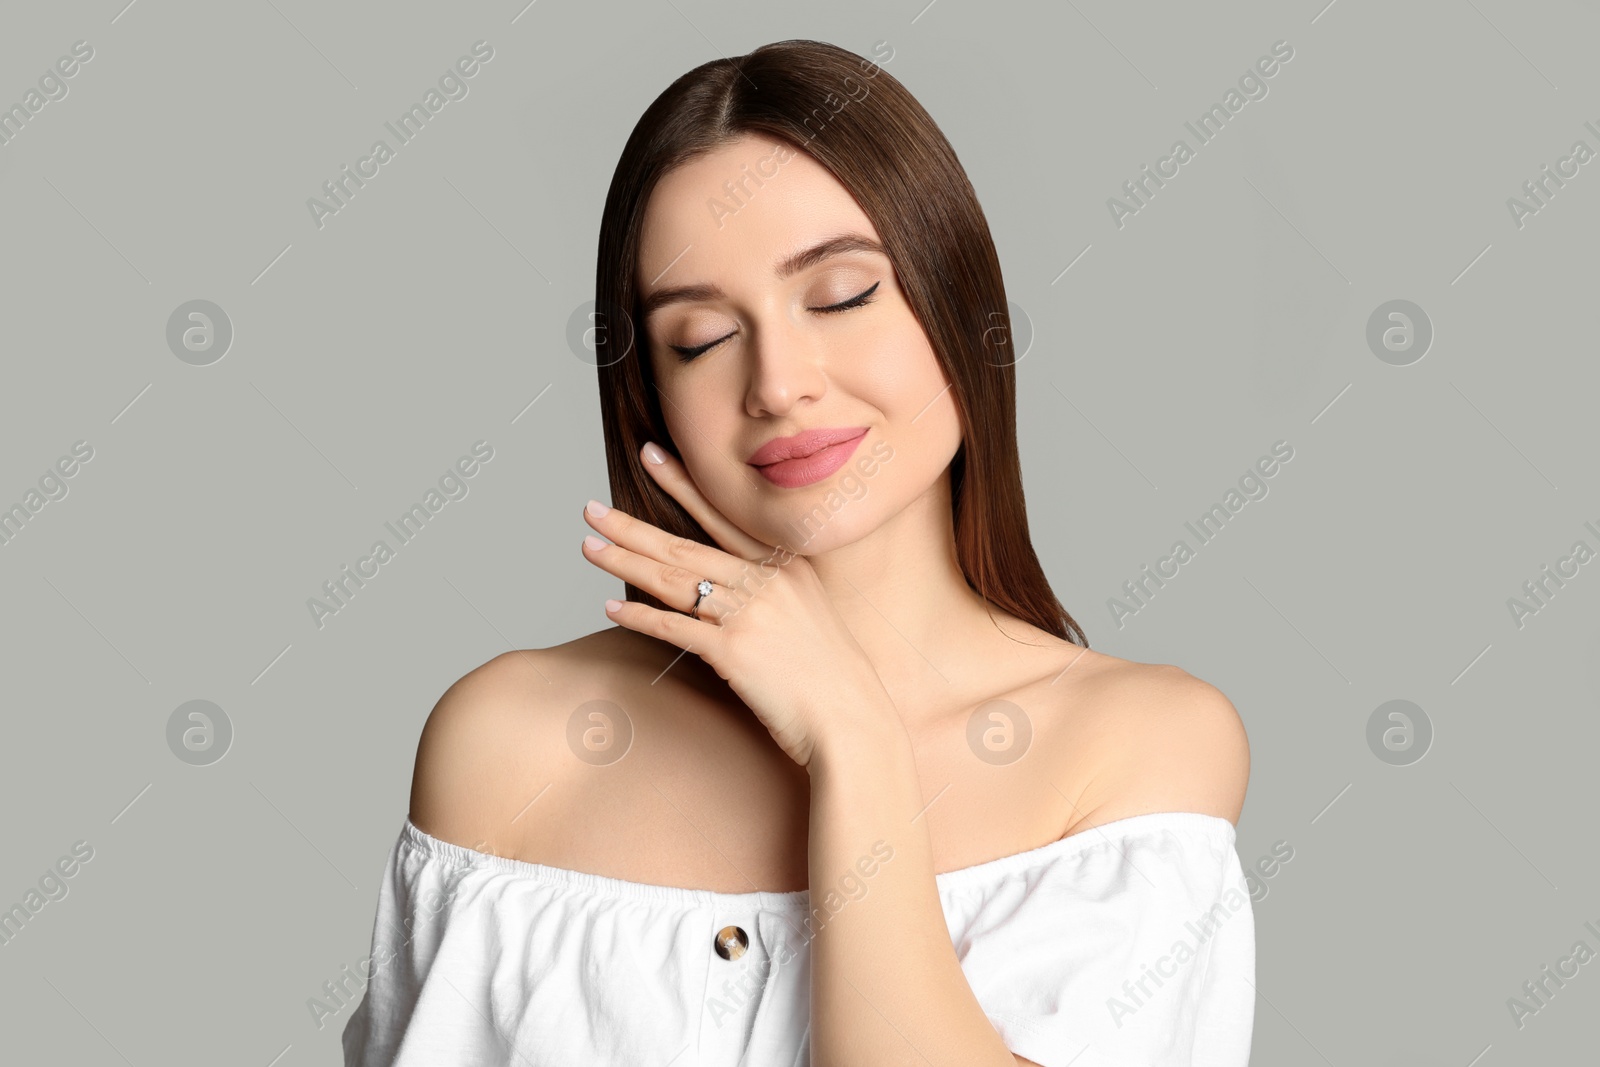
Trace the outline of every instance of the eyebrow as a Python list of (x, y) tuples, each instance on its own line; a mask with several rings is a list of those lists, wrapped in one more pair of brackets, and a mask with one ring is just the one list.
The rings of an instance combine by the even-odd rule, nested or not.
[[(856, 252), (867, 252), (887, 256), (881, 244), (861, 234), (847, 233), (829, 238), (780, 260), (774, 267), (776, 277), (782, 280), (834, 257)], [(709, 284), (697, 284), (662, 288), (644, 298), (641, 303), (641, 317), (647, 318), (660, 309), (675, 303), (723, 299), (726, 295), (720, 287)]]

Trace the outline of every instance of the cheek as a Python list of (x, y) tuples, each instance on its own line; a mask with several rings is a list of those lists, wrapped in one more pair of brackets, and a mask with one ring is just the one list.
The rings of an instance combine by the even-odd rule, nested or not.
[[(890, 419), (908, 430), (920, 430), (925, 419), (917, 417), (948, 384), (943, 368), (915, 318), (906, 310), (904, 317), (874, 341), (861, 366), (858, 378), (865, 395), (880, 399), (880, 405)], [(911, 418), (918, 418), (914, 427), (910, 425)]]
[(883, 384), (885, 406), (891, 423), (891, 442), (904, 447), (913, 462), (906, 464), (907, 469), (917, 468), (914, 480), (935, 476), (958, 449), (962, 438), (958, 408), (943, 366), (918, 327), (900, 341), (901, 348), (892, 364), (896, 370)]
[(737, 440), (737, 427), (725, 424), (726, 415), (708, 407), (696, 406), (690, 392), (689, 398), (673, 394), (670, 401), (663, 400), (663, 415), (678, 453), (691, 480), (713, 504), (734, 499), (743, 484), (743, 457), (732, 453), (730, 442)]

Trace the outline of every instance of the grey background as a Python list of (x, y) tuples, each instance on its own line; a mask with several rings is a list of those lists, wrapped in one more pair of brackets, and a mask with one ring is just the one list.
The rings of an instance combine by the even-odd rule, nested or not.
[[(1590, 563), (1519, 629), (1506, 601), (1600, 523), (1595, 463), (1595, 248), (1600, 162), (1591, 162), (1520, 229), (1505, 202), (1600, 123), (1595, 4), (1472, 2), (1187, 5), (902, 3), (755, 9), (730, 3), (352, 5), (115, 1), (6, 7), (0, 41), (0, 104), (16, 103), (80, 39), (95, 55), (0, 153), (0, 305), (5, 323), (0, 503), (9, 508), (80, 439), (95, 455), (0, 553), (5, 771), (0, 903), (9, 909), (80, 839), (95, 856), (0, 954), (4, 1058), (79, 1063), (337, 1064), (345, 1010), (319, 1031), (305, 1002), (368, 952), (379, 871), (404, 817), (416, 734), (439, 693), (464, 672), (508, 648), (547, 646), (608, 625), (600, 601), (621, 586), (579, 559), (582, 501), (607, 492), (593, 370), (567, 347), (567, 320), (591, 295), (598, 213), (622, 141), (650, 99), (690, 66), (785, 37), (817, 37), (872, 56), (874, 41), (955, 144), (990, 218), (1012, 299), (1035, 333), (1019, 371), (1019, 413), (1032, 533), (1058, 594), (1106, 653), (1182, 666), (1228, 693), (1247, 722), (1255, 763), (1237, 848), (1248, 866), (1282, 840), (1295, 849), (1256, 906), (1259, 959), (1255, 1063), (1485, 1065), (1592, 1061), (1600, 963), (1591, 963), (1519, 1030), (1505, 1002), (1600, 924), (1600, 870), (1592, 843), (1600, 563)], [(321, 630), (305, 604), (481, 438), (495, 458)], [(1120, 629), (1105, 605), (1281, 439), (1295, 454), (1220, 535)], [(320, 230), (305, 204), (481, 38), (495, 57)], [(1120, 229), (1105, 205), (1281, 39), (1295, 50), (1255, 100)], [(1424, 359), (1392, 367), (1367, 347), (1368, 316), (1395, 298), (1416, 302), (1436, 332)], [(192, 367), (167, 347), (168, 316), (196, 298), (219, 304), (235, 332), (224, 359)], [(1416, 702), (1435, 731), (1425, 759), (1396, 767), (1368, 749), (1368, 717), (1393, 698)], [(234, 732), (224, 759), (194, 767), (168, 749), (173, 709), (200, 698), (222, 707)]]

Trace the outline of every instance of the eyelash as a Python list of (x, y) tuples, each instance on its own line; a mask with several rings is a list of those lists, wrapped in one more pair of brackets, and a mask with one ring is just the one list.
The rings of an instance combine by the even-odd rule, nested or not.
[[(862, 293), (838, 304), (809, 310), (824, 314), (834, 314), (854, 309), (872, 303), (872, 295), (882, 283), (877, 282)], [(673, 345), (667, 346), (678, 355), (681, 363), (687, 363), (720, 344), (729, 338), (725, 337), (704, 345), (690, 348)]]

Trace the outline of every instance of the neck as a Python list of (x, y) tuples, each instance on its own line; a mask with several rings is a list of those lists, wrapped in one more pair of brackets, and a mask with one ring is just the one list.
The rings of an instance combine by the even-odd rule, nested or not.
[(987, 654), (996, 644), (1015, 645), (1006, 633), (1025, 641), (1038, 641), (1020, 621), (989, 605), (969, 586), (959, 566), (954, 535), (948, 471), (927, 492), (868, 535), (848, 545), (807, 557), (838, 611), (896, 702), (908, 727), (922, 725), (959, 703), (998, 661)]

